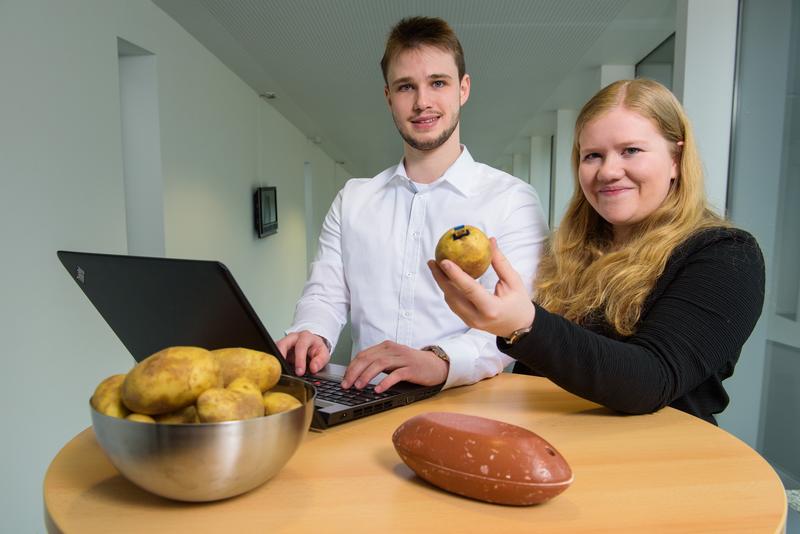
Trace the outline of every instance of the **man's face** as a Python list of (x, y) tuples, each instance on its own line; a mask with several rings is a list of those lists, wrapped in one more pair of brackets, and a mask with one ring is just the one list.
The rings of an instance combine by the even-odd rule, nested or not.
[(432, 46), (423, 46), (418, 48), (402, 51), (391, 60), (388, 68), (385, 95), (395, 123), (401, 136), (408, 145), (420, 151), (432, 151), (447, 142), (458, 128), (461, 107), (469, 98), (470, 80), (467, 74), (459, 81), (457, 65), (451, 53)]

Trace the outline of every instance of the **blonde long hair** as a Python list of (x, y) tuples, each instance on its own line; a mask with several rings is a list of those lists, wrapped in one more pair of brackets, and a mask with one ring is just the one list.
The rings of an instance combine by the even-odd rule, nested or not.
[[(644, 304), (674, 249), (699, 229), (727, 225), (725, 221), (711, 211), (705, 197), (702, 166), (690, 123), (680, 103), (666, 87), (652, 80), (638, 79), (617, 81), (601, 90), (583, 107), (576, 121), (572, 154), (574, 192), (560, 226), (553, 236), (539, 267), (535, 287), (535, 301), (549, 311), (560, 314), (577, 323), (583, 323), (599, 312), (620, 335), (628, 336), (634, 334)], [(594, 209), (587, 200), (578, 182), (578, 168), (580, 160), (580, 135), (587, 123), (618, 107), (623, 107), (653, 121), (680, 161), (679, 172), (661, 206), (632, 230), (630, 238), (619, 247), (612, 246), (612, 228)]]

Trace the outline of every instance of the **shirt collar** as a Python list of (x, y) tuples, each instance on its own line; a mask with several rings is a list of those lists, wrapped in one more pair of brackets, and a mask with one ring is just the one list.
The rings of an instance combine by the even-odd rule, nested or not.
[[(442, 183), (449, 184), (464, 196), (469, 196), (478, 178), (475, 168), (476, 164), (465, 145), (461, 145), (461, 153), (454, 163), (444, 172), (442, 176), (431, 184), (433, 188)], [(404, 159), (401, 159), (397, 166), (388, 174), (386, 184), (391, 182), (396, 179), (399, 179), (409, 187), (413, 189), (413, 183), (407, 174), (404, 164)]]

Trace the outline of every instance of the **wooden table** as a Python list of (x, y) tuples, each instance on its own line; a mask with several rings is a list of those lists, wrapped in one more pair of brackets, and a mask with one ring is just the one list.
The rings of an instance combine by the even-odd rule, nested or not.
[[(434, 398), (336, 427), (322, 433), (310, 433), (293, 458), (275, 478), (247, 494), (217, 503), (194, 504), (175, 502), (149, 494), (122, 478), (101, 451), (90, 428), (80, 433), (61, 450), (50, 465), (44, 483), (45, 518), (49, 532), (172, 532), (402, 532), (406, 533), (597, 532), (783, 532), (788, 508), (780, 479), (764, 459), (737, 438), (692, 416), (669, 408), (648, 416), (622, 416), (572, 395), (541, 378), (504, 374), (476, 385), (443, 392)], [(488, 504), (450, 494), (421, 481), (401, 461), (392, 447), (391, 434), (402, 421), (425, 411), (452, 411), (495, 418), (531, 429), (552, 443), (570, 463), (576, 478), (572, 486), (554, 500), (539, 506), (515, 507)]]

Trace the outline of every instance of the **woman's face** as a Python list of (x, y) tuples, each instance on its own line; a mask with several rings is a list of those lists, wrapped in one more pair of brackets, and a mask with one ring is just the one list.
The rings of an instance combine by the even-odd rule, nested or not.
[(603, 219), (612, 225), (615, 241), (619, 242), (627, 238), (633, 225), (643, 221), (659, 207), (667, 196), (672, 181), (678, 176), (679, 168), (668, 141), (663, 137), (653, 122), (637, 113), (621, 107), (617, 107), (587, 123), (579, 135), (579, 181), (584, 194), (591, 205)]

